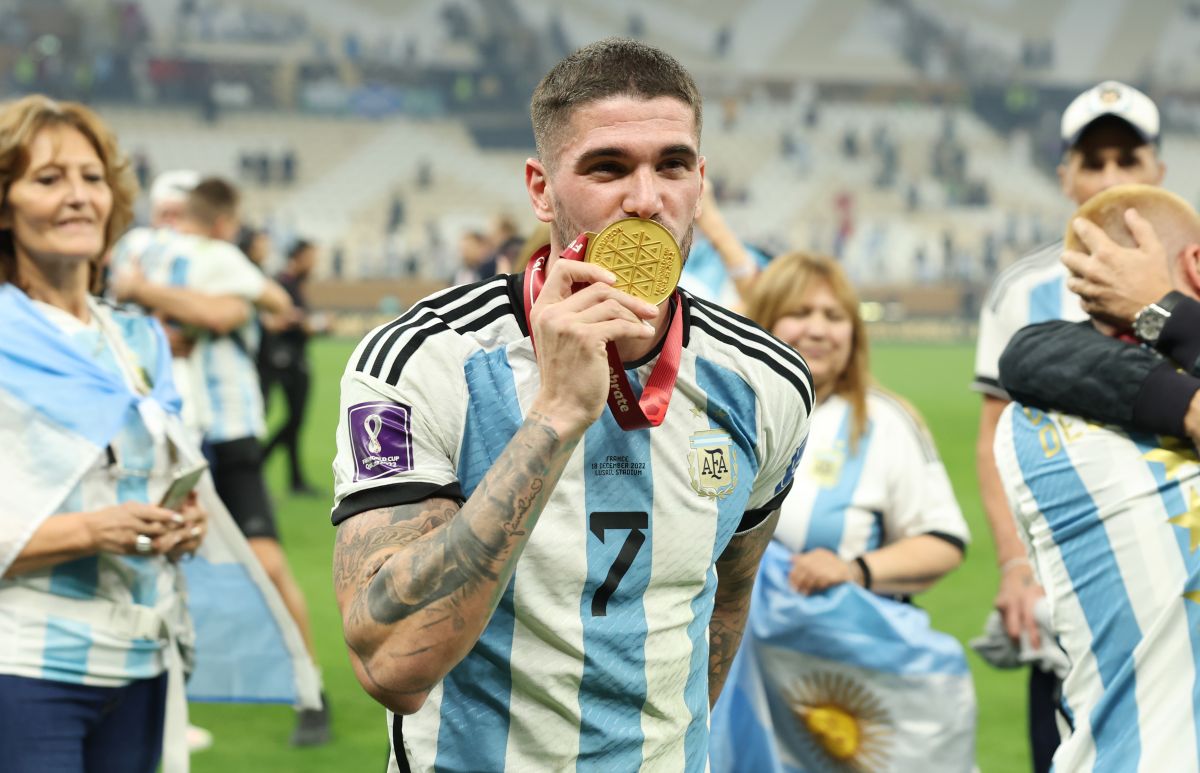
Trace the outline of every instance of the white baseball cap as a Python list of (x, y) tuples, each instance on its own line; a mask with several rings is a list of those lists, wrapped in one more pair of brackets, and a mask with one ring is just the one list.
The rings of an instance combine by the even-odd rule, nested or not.
[(1099, 118), (1111, 115), (1127, 122), (1146, 143), (1158, 143), (1160, 130), (1160, 115), (1155, 103), (1144, 93), (1124, 83), (1110, 80), (1100, 83), (1076, 97), (1063, 113), (1061, 124), (1061, 135), (1064, 151), (1074, 146), (1088, 127)]
[(163, 172), (157, 176), (150, 187), (149, 196), (151, 202), (155, 204), (177, 201), (183, 201), (201, 180), (200, 174), (193, 170), (186, 170), (181, 169)]

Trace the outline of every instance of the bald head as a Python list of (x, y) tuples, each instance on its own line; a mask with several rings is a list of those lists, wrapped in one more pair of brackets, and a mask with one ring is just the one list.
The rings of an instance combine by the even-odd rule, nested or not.
[[(1137, 243), (1125, 220), (1125, 212), (1132, 207), (1152, 225), (1171, 263), (1191, 246), (1200, 245), (1200, 216), (1186, 200), (1164, 189), (1148, 185), (1123, 185), (1111, 188), (1092, 197), (1077, 210), (1074, 217), (1086, 219), (1103, 229), (1109, 238), (1124, 247), (1136, 247)], [(1065, 239), (1066, 249), (1088, 253), (1087, 247), (1069, 225)]]

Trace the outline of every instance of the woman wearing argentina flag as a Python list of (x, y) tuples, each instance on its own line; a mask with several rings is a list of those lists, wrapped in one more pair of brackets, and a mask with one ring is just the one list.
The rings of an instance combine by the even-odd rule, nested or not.
[[(0, 490), (0, 742), (6, 771), (155, 771), (163, 750), (164, 724), (183, 721), (182, 670), (176, 642), (190, 642), (191, 634), (176, 559), (199, 548), (208, 518), (186, 489), (170, 509), (159, 506), (176, 470), (189, 467), (189, 454), (177, 421), (178, 400), (170, 378), (170, 357), (162, 330), (155, 321), (106, 308), (92, 298), (102, 256), (130, 219), (135, 187), (112, 134), (93, 113), (79, 105), (30, 96), (0, 108), (0, 329), (0, 465), (6, 473)], [(179, 697), (175, 712), (167, 712), (169, 681)]]
[(873, 771), (965, 771), (974, 767), (974, 694), (962, 648), (954, 638), (931, 629), (926, 614), (906, 602), (909, 595), (926, 589), (960, 563), (969, 534), (943, 466), (920, 417), (905, 402), (870, 384), (865, 330), (854, 291), (839, 266), (830, 258), (794, 253), (779, 257), (764, 271), (751, 294), (747, 315), (798, 350), (811, 368), (817, 401), (805, 453), (795, 475), (808, 485), (797, 486), (783, 504), (779, 526), (760, 568), (745, 637), (725, 690), (713, 711), (710, 756), (713, 771)]

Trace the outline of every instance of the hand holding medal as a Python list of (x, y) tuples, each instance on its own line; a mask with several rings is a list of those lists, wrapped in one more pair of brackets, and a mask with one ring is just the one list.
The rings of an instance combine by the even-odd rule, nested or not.
[[(525, 275), (524, 304), (545, 386), (547, 371), (564, 359), (589, 359), (590, 340), (578, 341), (584, 348), (573, 357), (563, 357), (563, 352), (546, 353), (546, 334), (534, 320), (540, 310), (542, 323), (551, 304), (557, 304), (565, 315), (577, 311), (576, 320), (590, 323), (587, 333), (599, 335), (607, 354), (607, 401), (612, 414), (622, 428), (628, 430), (657, 426), (664, 420), (679, 366), (682, 344), (682, 317), (672, 301), (670, 326), (657, 362), (638, 400), (633, 393), (617, 350), (615, 340), (650, 337), (654, 329), (640, 321), (657, 317), (656, 307), (674, 296), (682, 265), (682, 253), (669, 231), (654, 221), (630, 217), (613, 223), (598, 234), (582, 233), (562, 254), (548, 277), (545, 268), (550, 250), (534, 256)], [(585, 374), (599, 364), (579, 362), (574, 385), (585, 389), (590, 383)], [(641, 330), (633, 331), (629, 325), (637, 325)], [(555, 287), (555, 275), (561, 278)]]

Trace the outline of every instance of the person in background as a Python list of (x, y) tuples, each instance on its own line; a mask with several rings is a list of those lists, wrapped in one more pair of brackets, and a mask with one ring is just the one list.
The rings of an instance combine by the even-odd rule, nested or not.
[[(89, 773), (154, 773), (162, 755), (168, 705), (186, 715), (178, 643), (192, 638), (177, 560), (198, 548), (206, 530), (206, 516), (190, 496), (177, 512), (158, 506), (183, 458), (198, 459), (179, 422), (168, 346), (162, 329), (151, 317), (114, 309), (92, 297), (101, 258), (130, 220), (136, 186), (111, 131), (87, 107), (34, 95), (0, 107), (0, 327), (0, 437), (0, 464), (5, 472), (0, 494), (0, 765), (8, 773), (68, 770)], [(164, 769), (178, 771), (179, 758), (171, 757)], [(168, 744), (182, 748), (182, 734)]]
[(315, 320), (309, 313), (304, 288), (316, 264), (317, 248), (312, 242), (300, 239), (288, 251), (286, 266), (275, 278), (288, 293), (294, 308), (285, 316), (264, 315), (263, 322), (266, 333), (261, 350), (262, 391), (266, 402), (275, 383), (282, 387), (287, 409), (285, 422), (268, 441), (263, 452), (264, 463), (277, 447), (284, 446), (288, 455), (291, 493), (302, 495), (312, 495), (318, 492), (305, 481), (300, 458), (300, 435), (308, 399), (310, 379), (307, 355), (308, 340), (316, 330)]
[(493, 266), (494, 273), (510, 273), (514, 271), (514, 266), (519, 258), (524, 239), (519, 233), (515, 220), (508, 214), (498, 214), (492, 218), (489, 230), (488, 237), (492, 247), (492, 252), (488, 260)]
[(491, 252), (487, 237), (482, 231), (471, 230), (464, 233), (460, 240), (460, 263), (455, 273), (452, 283), (456, 285), (467, 284), (495, 276), (497, 272), (497, 265)]
[[(1071, 722), (1052, 763), (1062, 771), (1194, 771), (1200, 764), (1195, 732), (1200, 711), (1200, 651), (1197, 628), (1200, 467), (1196, 449), (1196, 356), (1200, 346), (1196, 323), (1200, 310), (1200, 219), (1192, 205), (1174, 194), (1148, 185), (1125, 185), (1097, 194), (1076, 211), (1063, 260), (1072, 267), (1071, 284), (1083, 300), (1091, 319), (1078, 323), (1047, 323), (1022, 329), (1002, 356), (1000, 377), (1017, 400), (1002, 413), (996, 434), (996, 457), (1004, 487), (1028, 552), (1026, 560), (1045, 589), (1055, 643), (1065, 652), (1069, 667), (1062, 683), (1061, 711)], [(1130, 283), (1105, 280), (1132, 268), (1137, 272)], [(1024, 366), (1025, 356), (1043, 365), (1039, 374)], [(1104, 268), (1116, 256), (1125, 266)]]
[[(291, 302), (286, 292), (251, 263), (231, 242), (240, 230), (237, 189), (221, 178), (204, 178), (189, 193), (184, 215), (173, 230), (160, 229), (147, 235), (131, 231), (113, 250), (114, 291), (118, 299), (133, 302), (181, 324), (195, 348), (187, 356), (201, 369), (210, 418), (202, 430), (217, 493), (234, 518), (295, 621), (315, 662), (307, 605), (281, 545), (273, 507), (262, 472), (262, 439), (266, 430), (256, 359), (258, 329), (255, 320), (257, 308), (278, 314), (290, 314)], [(324, 709), (300, 711), (292, 743), (303, 746), (325, 744), (330, 738), (328, 713)]]
[[(815, 391), (811, 428), (792, 492), (784, 501), (778, 526), (760, 572), (745, 639), (728, 688), (731, 695), (714, 711), (713, 770), (778, 770), (762, 761), (771, 757), (803, 770), (826, 770), (852, 760), (863, 770), (909, 770), (926, 763), (938, 770), (968, 770), (973, 763), (974, 698), (962, 648), (950, 636), (931, 630), (924, 615), (904, 602), (929, 588), (960, 564), (970, 535), (942, 463), (922, 417), (904, 400), (873, 384), (869, 369), (868, 344), (857, 296), (843, 270), (833, 258), (797, 252), (776, 257), (760, 276), (748, 299), (747, 316), (799, 352), (809, 366)], [(821, 719), (820, 706), (834, 706), (862, 727), (863, 744), (850, 746)], [(751, 696), (765, 690), (772, 709), (751, 722)], [(883, 713), (852, 699), (851, 690), (874, 697)], [(953, 665), (925, 673), (918, 664), (941, 659)], [(866, 738), (885, 732), (888, 744), (872, 749)], [(838, 691), (822, 680), (831, 673), (848, 688)], [(789, 659), (763, 653), (793, 646)], [(901, 690), (895, 686), (899, 672), (910, 678)], [(881, 662), (878, 652), (905, 653)], [(859, 589), (881, 598), (864, 598)]]
[(706, 188), (701, 213), (696, 222), (700, 234), (682, 271), (679, 284), (703, 299), (715, 302), (734, 310), (742, 310), (759, 273), (769, 260), (766, 254), (741, 242), (721, 213), (710, 187)]
[(256, 228), (244, 225), (240, 230), (237, 238), (236, 245), (251, 262), (262, 270), (266, 270), (269, 262), (273, 246), (269, 231), (264, 228)]
[[(1064, 245), (1058, 240), (1017, 261), (996, 278), (981, 308), (973, 389), (983, 395), (976, 449), (976, 464), (981, 496), (995, 546), (1000, 581), (994, 604), (1011, 639), (1026, 639), (1033, 650), (1040, 649), (1041, 637), (1035, 611), (1044, 593), (1030, 568), (997, 472), (993, 445), (997, 422), (1010, 398), (998, 381), (1000, 355), (1016, 331), (1029, 324), (1059, 319), (1078, 322), (1087, 319), (1076, 295), (1067, 287), (1067, 272), (1059, 260)], [(1078, 95), (1063, 113), (1060, 130), (1064, 158), (1057, 170), (1064, 196), (1079, 206), (1107, 188), (1126, 183), (1160, 185), (1166, 170), (1158, 154), (1160, 119), (1157, 107), (1145, 94), (1123, 83), (1108, 80)], [(1059, 738), (1056, 718), (1058, 680), (1052, 673), (1034, 665), (1029, 676), (1029, 733), (1035, 773), (1047, 772)]]
[(180, 169), (161, 173), (154, 181), (149, 191), (150, 207), (150, 224), (152, 228), (174, 228), (183, 217), (185, 213), (187, 197), (190, 192), (201, 179), (199, 173), (192, 170)]

